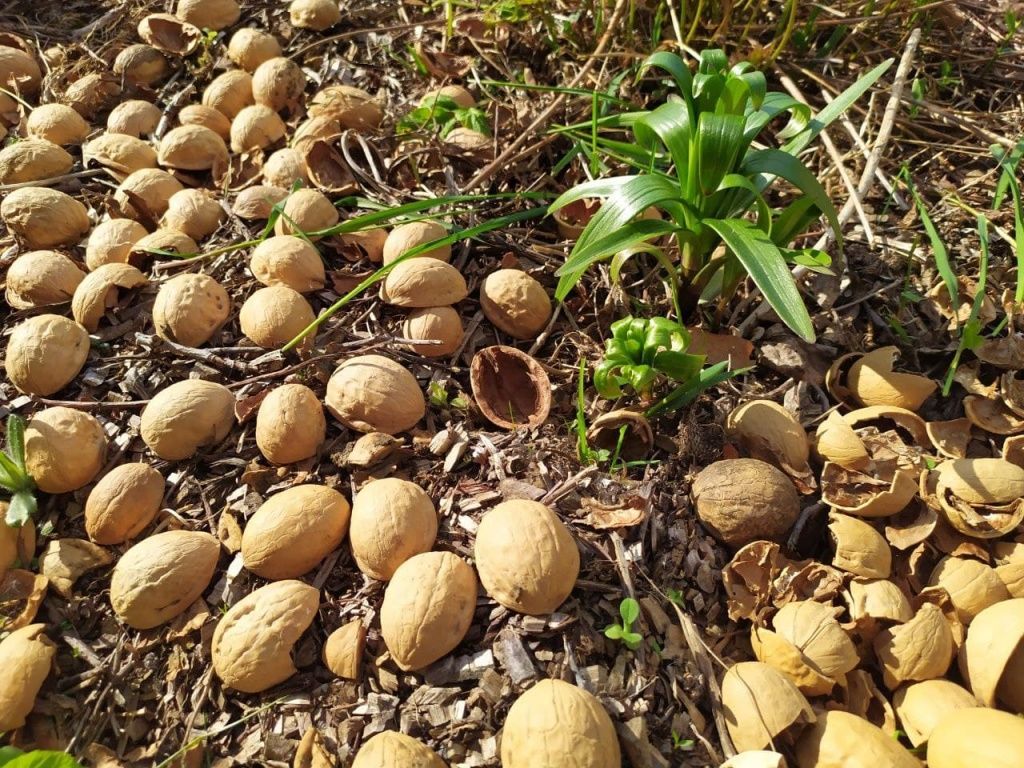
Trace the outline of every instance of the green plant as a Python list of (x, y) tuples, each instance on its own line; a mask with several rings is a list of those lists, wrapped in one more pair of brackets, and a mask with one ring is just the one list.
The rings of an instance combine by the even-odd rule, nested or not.
[(6, 516), (7, 525), (19, 527), (28, 521), (37, 511), (37, 502), (34, 494), (35, 484), (26, 467), (24, 438), (25, 422), (20, 416), (10, 414), (7, 421), (7, 449), (0, 453), (0, 487), (11, 494)]
[(613, 399), (621, 396), (625, 387), (631, 388), (646, 404), (651, 401), (655, 385), (664, 378), (685, 384), (698, 375), (705, 361), (705, 356), (686, 353), (691, 335), (678, 323), (662, 317), (648, 319), (629, 316), (611, 324), (612, 336), (607, 340), (605, 353), (594, 374), (595, 388), (602, 397)]
[(448, 135), (454, 128), (461, 126), (478, 131), (486, 135), (490, 135), (490, 130), (485, 113), (477, 106), (466, 108), (461, 107), (450, 97), (438, 96), (431, 99), (427, 103), (416, 108), (400, 119), (397, 125), (397, 133), (421, 132), (429, 129), (437, 132), (442, 138)]
[(621, 619), (621, 623), (614, 623), (605, 628), (603, 632), (607, 638), (621, 642), (630, 650), (637, 650), (642, 643), (643, 638), (640, 634), (633, 631), (633, 625), (640, 616), (640, 605), (634, 598), (625, 598), (620, 603), (619, 612)]
[(10, 746), (0, 747), (0, 765), (4, 768), (83, 768), (80, 763), (71, 756), (62, 752), (35, 750), (27, 753)]
[(686, 739), (680, 736), (674, 729), (671, 733), (673, 744), (673, 750), (678, 750), (687, 751), (693, 749), (695, 742), (693, 739)]
[[(640, 74), (655, 67), (671, 75), (681, 96), (651, 110), (612, 115), (597, 121), (601, 130), (631, 130), (634, 140), (604, 139), (592, 142), (634, 167), (637, 173), (587, 182), (565, 192), (548, 208), (551, 214), (575, 201), (597, 198), (603, 201), (560, 269), (556, 298), (563, 301), (590, 266), (633, 248), (659, 249), (649, 241), (670, 236), (681, 256), (678, 269), (667, 258), (660, 258), (683, 314), (692, 313), (701, 298), (718, 298), (721, 310), (748, 274), (783, 321), (803, 338), (814, 340), (812, 323), (789, 268), (794, 262), (820, 269), (829, 262), (824, 255), (791, 246), (821, 214), (827, 217), (841, 248), (837, 216), (828, 195), (797, 154), (871, 86), (891, 66), (891, 59), (866, 73), (813, 119), (809, 106), (785, 94), (767, 91), (766, 78), (747, 61), (730, 66), (723, 50), (702, 51), (695, 75), (678, 55), (660, 50), (642, 62)], [(776, 179), (788, 181), (798, 192), (783, 209), (773, 212), (764, 195)], [(790, 119), (777, 137), (785, 143), (779, 148), (760, 148), (755, 145), (774, 118), (784, 115)], [(593, 122), (564, 129), (577, 139), (594, 130)], [(663, 219), (644, 216), (651, 207), (662, 213)]]

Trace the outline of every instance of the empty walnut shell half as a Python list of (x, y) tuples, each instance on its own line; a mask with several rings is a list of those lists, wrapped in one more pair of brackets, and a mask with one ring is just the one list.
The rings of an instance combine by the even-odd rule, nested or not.
[(809, 493), (817, 486), (809, 465), (809, 446), (806, 434), (800, 424), (792, 414), (780, 405), (770, 400), (755, 400), (740, 405), (729, 414), (726, 423), (727, 434), (750, 456), (772, 464), (788, 475), (802, 492)]
[(934, 381), (919, 375), (894, 372), (893, 365), (898, 354), (897, 348), (889, 346), (877, 349), (863, 355), (850, 366), (846, 383), (856, 400), (865, 406), (894, 406), (916, 411), (935, 390), (937, 386)]
[(524, 426), (535, 429), (546, 421), (551, 405), (551, 388), (549, 378), (540, 364), (532, 357), (513, 347), (495, 345), (478, 351), (471, 362), (471, 385), (474, 397), (481, 412), (493, 424), (506, 429), (513, 429)]
[(946, 518), (958, 531), (974, 538), (996, 538), (1011, 532), (1024, 520), (1024, 468), (998, 458), (959, 459), (942, 463), (934, 472), (924, 473), (921, 486), (929, 488), (934, 484), (934, 496)]
[(196, 49), (203, 37), (201, 30), (193, 24), (181, 20), (170, 14), (160, 13), (147, 16), (140, 21), (138, 27), (138, 35), (146, 42), (159, 50), (178, 55), (187, 55)]

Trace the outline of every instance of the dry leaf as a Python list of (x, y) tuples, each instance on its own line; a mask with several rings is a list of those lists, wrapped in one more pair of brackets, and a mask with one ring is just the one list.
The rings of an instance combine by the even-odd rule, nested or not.
[(78, 578), (87, 571), (112, 563), (114, 558), (107, 550), (89, 541), (78, 539), (57, 539), (49, 542), (39, 560), (40, 571), (48, 580), (57, 593), (67, 598), (73, 597), (72, 590)]

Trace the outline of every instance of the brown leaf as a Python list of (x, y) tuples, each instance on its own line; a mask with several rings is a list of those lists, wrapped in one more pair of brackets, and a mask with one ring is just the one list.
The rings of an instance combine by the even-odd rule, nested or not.
[(236, 518), (232, 513), (225, 511), (221, 516), (218, 525), (217, 536), (224, 547), (232, 554), (237, 553), (241, 548), (242, 530)]
[(193, 632), (199, 630), (212, 617), (208, 605), (203, 599), (199, 598), (187, 608), (185, 612), (176, 616), (167, 629), (167, 639), (172, 640), (184, 639)]
[(267, 388), (255, 394), (244, 397), (240, 399), (236, 399), (234, 409), (236, 420), (241, 424), (246, 423), (258, 410), (260, 405), (272, 389)]
[(648, 505), (644, 499), (633, 496), (616, 505), (605, 505), (593, 499), (587, 498), (582, 499), (581, 506), (587, 513), (582, 522), (596, 529), (603, 530), (622, 528), (640, 524), (647, 518)]
[(45, 596), (48, 583), (46, 576), (34, 574), (27, 570), (13, 569), (8, 571), (0, 582), (0, 628), (5, 632), (13, 631), (32, 623)]
[(715, 334), (696, 328), (690, 328), (691, 340), (688, 353), (707, 356), (707, 365), (712, 365), (729, 360), (731, 369), (747, 368), (753, 365), (752, 357), (753, 345), (750, 341), (741, 337), (725, 334)]
[(67, 598), (73, 597), (72, 590), (77, 579), (87, 571), (113, 563), (113, 557), (107, 550), (89, 541), (78, 539), (57, 539), (49, 542), (39, 561), (40, 571), (48, 580), (57, 593)]

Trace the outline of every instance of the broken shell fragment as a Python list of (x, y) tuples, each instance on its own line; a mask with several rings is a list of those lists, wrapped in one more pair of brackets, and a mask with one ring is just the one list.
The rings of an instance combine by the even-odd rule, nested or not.
[(532, 357), (513, 347), (496, 345), (479, 350), (474, 356), (471, 365), (471, 386), (474, 398), (482, 414), (495, 425), (505, 429), (516, 429), (523, 426), (533, 429), (544, 423), (547, 419), (551, 404), (551, 387), (549, 378), (541, 365)]
[(751, 631), (751, 645), (756, 659), (761, 662), (770, 665), (791, 680), (801, 692), (808, 696), (829, 695), (837, 682), (833, 679), (825, 676), (815, 669), (811, 665), (796, 646), (773, 631), (754, 625)]
[(884, 684), (891, 690), (906, 681), (918, 681), (942, 677), (948, 669), (955, 653), (953, 633), (940, 608), (930, 603), (924, 603), (910, 621), (884, 630), (875, 638), (874, 649), (882, 668)]
[(784, 756), (776, 752), (760, 750), (752, 750), (739, 753), (723, 763), (719, 768), (787, 768)]
[(234, 604), (221, 619), (214, 632), (211, 649), (214, 670), (226, 687), (246, 693), (258, 693), (282, 682), (297, 672), (291, 653), (293, 647), (315, 619), (319, 606), (319, 590), (300, 581), (286, 580), (271, 583), (254, 591)]
[(1024, 432), (1024, 417), (1010, 409), (1003, 400), (975, 395), (969, 395), (963, 399), (966, 417), (974, 426), (991, 433), (999, 435), (1016, 435)]
[(144, 17), (139, 23), (137, 30), (140, 38), (153, 47), (165, 52), (182, 56), (190, 54), (199, 44), (203, 37), (201, 30), (192, 24), (165, 13), (157, 13)]
[(773, 619), (773, 627), (776, 634), (790, 642), (801, 654), (806, 663), (823, 676), (834, 680), (838, 679), (857, 666), (860, 660), (852, 641), (835, 618), (839, 610), (813, 600), (806, 600), (784, 604)]
[(832, 512), (829, 516), (829, 528), (835, 547), (835, 554), (832, 561), (833, 566), (858, 576), (869, 578), (887, 579), (891, 573), (892, 552), (884, 537), (870, 524), (850, 516)]
[(981, 458), (977, 459), (960, 459), (944, 462), (927, 478), (934, 481), (934, 495), (947, 520), (961, 533), (976, 538), (995, 538), (1013, 531), (1024, 519), (1024, 468), (998, 458)]
[(931, 575), (927, 585), (940, 587), (946, 590), (956, 609), (959, 620), (965, 625), (969, 625), (976, 615), (989, 606), (1001, 601), (1009, 599), (1010, 595), (995, 569), (982, 562), (964, 557), (951, 557), (947, 556), (938, 562)]
[(741, 751), (762, 749), (785, 740), (802, 726), (815, 721), (815, 715), (807, 701), (790, 679), (772, 667), (759, 662), (741, 662), (729, 668), (721, 682), (722, 703), (728, 731), (737, 749)]
[(957, 684), (943, 679), (934, 679), (914, 683), (899, 689), (894, 695), (893, 704), (902, 728), (913, 746), (917, 747), (927, 742), (938, 724), (948, 713), (958, 710), (976, 707), (977, 702), (972, 694)]
[(849, 422), (836, 411), (832, 411), (818, 427), (815, 436), (817, 453), (824, 459), (835, 463), (846, 469), (863, 470), (869, 466), (870, 460), (866, 447)]
[(935, 421), (926, 423), (926, 430), (931, 443), (941, 455), (947, 458), (967, 458), (967, 447), (971, 439), (971, 423), (969, 419), (961, 418), (948, 421)]
[(113, 563), (114, 558), (108, 551), (89, 541), (78, 539), (53, 539), (47, 545), (39, 560), (40, 573), (48, 579), (50, 587), (66, 598), (71, 598), (73, 586), (80, 576), (90, 570)]
[(728, 416), (726, 422), (726, 432), (750, 456), (774, 465), (788, 475), (801, 490), (807, 493), (817, 485), (808, 463), (810, 448), (805, 431), (793, 415), (781, 405), (769, 400), (753, 400), (737, 407)]
[(355, 619), (340, 627), (329, 635), (324, 645), (322, 657), (324, 663), (332, 673), (343, 679), (358, 680), (366, 638), (366, 627), (360, 619)]
[(863, 634), (872, 636), (876, 634), (869, 625), (881, 622), (906, 623), (913, 618), (914, 612), (909, 600), (904, 592), (893, 582), (882, 579), (853, 578), (849, 583), (848, 590), (844, 595), (850, 616)]
[(892, 516), (903, 510), (918, 493), (918, 477), (909, 469), (896, 469), (891, 481), (885, 481), (861, 472), (848, 470), (833, 462), (826, 462), (821, 475), (822, 500), (836, 509), (854, 516), (873, 518)]
[(693, 481), (691, 490), (699, 519), (717, 539), (731, 547), (738, 548), (757, 540), (781, 541), (796, 521), (801, 509), (796, 490), (789, 478), (774, 466), (757, 459), (740, 458), (717, 461), (702, 470)]
[(128, 264), (118, 263), (109, 263), (100, 266), (86, 276), (76, 290), (72, 302), (72, 313), (76, 321), (92, 334), (97, 330), (100, 322), (107, 310), (118, 305), (121, 291), (139, 288), (148, 284), (148, 279), (136, 268)]

